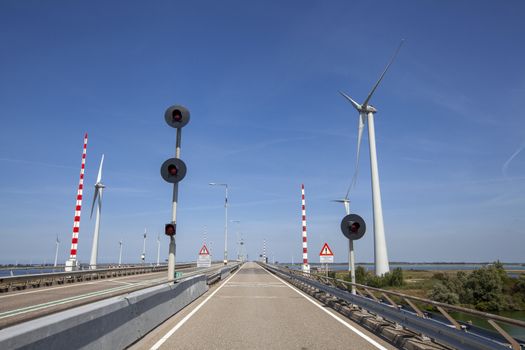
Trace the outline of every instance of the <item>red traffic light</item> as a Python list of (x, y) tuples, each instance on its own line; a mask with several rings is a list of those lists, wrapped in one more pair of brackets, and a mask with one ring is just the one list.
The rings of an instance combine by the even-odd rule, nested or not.
[(183, 117), (182, 116), (182, 112), (178, 109), (174, 109), (172, 112), (172, 121), (177, 123), (181, 122)]
[(340, 228), (342, 232), (345, 237), (351, 240), (356, 240), (361, 238), (365, 234), (366, 230), (366, 224), (362, 217), (358, 215), (354, 214), (350, 214), (345, 216), (341, 222)]
[(176, 176), (178, 172), (178, 170), (176, 166), (174, 164), (170, 164), (168, 167), (168, 173), (172, 176)]
[(183, 106), (179, 105), (173, 105), (168, 108), (165, 112), (164, 117), (165, 115), (165, 120), (168, 125), (174, 128), (181, 128), (188, 124), (190, 117), (190, 113), (188, 109)]
[(187, 170), (185, 163), (181, 160), (176, 158), (170, 158), (163, 163), (160, 170), (162, 178), (166, 181), (170, 183), (177, 183), (185, 177)]
[(354, 233), (357, 233), (361, 225), (357, 222), (353, 222), (348, 226), (350, 227), (350, 231)]
[(165, 235), (172, 236), (174, 236), (176, 233), (176, 225), (174, 224), (168, 223), (170, 224), (165, 224)]

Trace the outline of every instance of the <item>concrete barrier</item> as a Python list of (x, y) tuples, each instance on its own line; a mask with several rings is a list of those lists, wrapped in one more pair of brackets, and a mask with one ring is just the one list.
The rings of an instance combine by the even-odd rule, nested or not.
[(153, 287), (89, 304), (30, 321), (0, 330), (0, 349), (122, 349), (132, 344), (154, 328), (206, 292), (208, 288), (205, 275), (200, 275), (170, 285), (166, 284)]

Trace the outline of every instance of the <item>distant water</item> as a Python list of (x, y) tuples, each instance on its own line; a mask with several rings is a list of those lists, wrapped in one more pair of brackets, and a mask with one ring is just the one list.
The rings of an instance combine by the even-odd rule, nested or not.
[[(436, 271), (439, 270), (465, 270), (470, 271), (475, 270), (488, 265), (486, 264), (390, 264), (390, 269), (400, 268), (404, 270)], [(329, 264), (329, 269), (333, 271), (344, 271), (348, 269), (348, 263), (335, 263), (333, 264)], [(525, 266), (521, 264), (504, 264), (504, 268), (507, 270), (523, 271), (525, 274)], [(355, 264), (358, 266), (362, 266), (369, 271), (374, 269), (374, 264)], [(311, 263), (311, 267), (321, 267), (321, 264)], [(300, 269), (301, 264), (294, 264), (293, 268)], [(291, 267), (291, 264), (287, 263), (282, 263), (282, 265), (287, 265)]]
[(58, 268), (12, 268), (14, 269), (4, 268), (0, 269), (0, 277), (4, 277), (13, 275), (15, 276), (35, 274), (49, 273), (58, 272), (63, 272), (65, 268), (61, 267), (56, 267)]

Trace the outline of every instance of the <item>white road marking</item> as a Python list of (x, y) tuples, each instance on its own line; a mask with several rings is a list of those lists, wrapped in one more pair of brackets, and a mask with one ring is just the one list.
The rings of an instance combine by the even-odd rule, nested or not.
[(210, 299), (223, 287), (242, 269), (244, 265), (243, 265), (220, 286), (201, 303), (180, 321), (167, 333), (156, 343), (149, 350), (156, 350), (160, 348), (164, 342), (168, 339), (188, 320)]
[(273, 296), (219, 296), (216, 298), (225, 299), (283, 299), (283, 297)]
[(293, 286), (288, 283), (277, 276), (271, 273), (264, 268), (260, 267), (269, 274), (277, 279), (305, 298), (307, 300), (320, 309), (335, 319), (340, 323), (373, 345), (377, 348), (381, 350), (389, 350), (356, 328), (346, 322), (346, 321), (329, 311), (315, 300), (308, 295), (300, 291)]
[(251, 282), (231, 282), (226, 286), (227, 288), (236, 287), (240, 287), (244, 288), (249, 287), (264, 288), (268, 287), (275, 288), (287, 288), (281, 283), (271, 283)]

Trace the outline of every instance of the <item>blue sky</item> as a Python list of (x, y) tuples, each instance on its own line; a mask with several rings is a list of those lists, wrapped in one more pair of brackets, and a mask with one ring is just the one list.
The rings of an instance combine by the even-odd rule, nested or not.
[[(306, 186), (310, 260), (316, 263), (323, 241), (329, 243), (338, 261), (345, 261), (347, 242), (338, 228), (345, 209), (329, 200), (344, 196), (354, 170), (358, 115), (338, 93), (341, 88), (360, 102), (365, 98), (402, 37), (407, 41), (371, 102), (378, 110), (375, 123), (387, 243), (390, 261), (525, 261), (525, 154), (520, 151), (525, 144), (525, 95), (524, 2), (516, 1), (430, 1), (220, 1), (88, 1), (5, 1), (0, 2), (0, 120), (0, 262), (52, 262), (55, 236), (60, 235), (60, 262), (68, 258), (84, 131), (89, 133), (84, 202), (79, 239), (79, 261), (88, 262), (95, 221), (88, 218), (100, 156), (105, 153), (103, 181), (106, 185), (102, 215), (99, 262), (117, 261), (119, 239), (124, 241), (124, 261), (138, 262), (142, 247), (142, 232), (148, 227), (147, 262), (156, 260), (156, 237), (170, 218), (171, 187), (159, 177), (160, 164), (174, 154), (175, 132), (162, 120), (165, 108), (180, 102), (191, 110), (191, 123), (183, 129), (182, 156), (188, 167), (187, 177), (180, 183), (177, 246), (177, 260), (195, 260), (206, 225), (214, 258), (223, 255), (224, 190), (207, 185), (212, 181), (230, 184), (230, 218), (242, 221), (230, 227), (229, 256), (235, 255), (235, 232), (243, 232), (250, 259), (258, 255), (266, 238), (269, 255), (282, 262), (301, 259), (300, 185)], [(369, 224), (369, 232), (356, 245), (357, 261), (373, 262), (372, 209), (367, 137), (364, 136), (359, 180), (350, 195), (352, 211), (361, 214)], [(167, 256), (167, 238), (161, 235), (163, 257)]]

